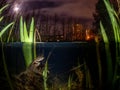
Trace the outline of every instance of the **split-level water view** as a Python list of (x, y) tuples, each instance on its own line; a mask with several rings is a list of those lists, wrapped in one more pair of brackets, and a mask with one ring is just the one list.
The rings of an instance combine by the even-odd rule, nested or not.
[(120, 28), (120, 0), (90, 0), (92, 1), (84, 0), (37, 0), (1, 0), (0, 3), (0, 72), (0, 90), (100, 90), (105, 89), (116, 90), (120, 90)]

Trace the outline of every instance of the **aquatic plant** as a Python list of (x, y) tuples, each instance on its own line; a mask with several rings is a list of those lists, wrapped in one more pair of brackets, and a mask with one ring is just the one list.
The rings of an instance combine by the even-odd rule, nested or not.
[(88, 88), (93, 88), (91, 77), (91, 74), (89, 68), (87, 66), (86, 62), (84, 60), (84, 65), (85, 73), (86, 85), (85, 87)]
[(27, 27), (27, 26), (25, 21), (23, 21), (23, 17), (21, 15), (20, 22), (20, 39), (22, 43), (23, 41), (23, 47), (22, 45), (23, 49), (23, 53), (26, 65), (27, 68), (32, 62), (32, 61), (36, 56), (36, 48), (34, 42), (35, 44), (35, 39), (34, 30), (35, 32), (34, 25), (34, 19), (33, 17), (29, 26), (29, 30), (30, 29), (28, 32)]
[(68, 83), (68, 90), (71, 90), (72, 86), (72, 76), (69, 76)]
[[(11, 90), (14, 90), (12, 85), (11, 81), (8, 70), (5, 58), (3, 46), (4, 46), (4, 43), (2, 41), (2, 55), (3, 65), (6, 77), (9, 84)], [(15, 23), (13, 22), (11, 22), (11, 23), (4, 27), (0, 32), (0, 39), (4, 33)], [(0, 15), (1, 15), (3, 10), (9, 6), (7, 5), (3, 6), (0, 10)], [(0, 23), (4, 18), (4, 16), (0, 16)]]
[(2, 57), (4, 69), (7, 80), (9, 84), (11, 90), (14, 90), (11, 80), (10, 76), (9, 75), (8, 69), (5, 58), (4, 51), (3, 46), (4, 48), (4, 43), (2, 43)]
[(101, 21), (100, 23), (100, 27), (103, 39), (103, 40), (105, 43), (106, 58), (107, 60), (107, 66), (108, 76), (107, 74), (108, 78), (108, 83), (114, 85), (111, 87), (115, 88), (115, 84), (117, 80), (118, 79), (120, 79), (120, 78), (117, 78), (119, 76), (118, 73), (118, 68), (120, 60), (120, 54), (119, 56), (120, 48), (120, 20), (116, 12), (110, 3), (109, 0), (103, 0), (107, 10), (110, 20), (113, 30), (114, 34), (115, 46), (115, 52), (114, 52), (116, 56), (115, 57), (115, 67), (113, 67), (112, 59), (111, 57), (110, 46), (109, 42), (110, 42), (108, 39), (109, 35), (108, 37), (106, 33), (103, 25)]
[(99, 43), (100, 45), (98, 37), (95, 37), (96, 46), (96, 50), (97, 60), (98, 67), (99, 79), (99, 87), (103, 86), (102, 85), (102, 67), (101, 63), (100, 54)]
[(101, 22), (100, 24), (101, 30), (102, 36), (103, 34), (103, 39), (105, 43), (105, 50), (106, 54), (107, 66), (107, 75), (108, 83), (111, 82), (112, 82), (113, 78), (113, 67), (111, 53), (109, 43), (108, 38), (105, 32), (105, 30)]
[(48, 61), (46, 61), (45, 66), (43, 72), (42, 76), (43, 74), (44, 85), (44, 89), (47, 90), (48, 90), (47, 84), (48, 74), (49, 70), (48, 72)]
[[(0, 32), (0, 39), (2, 36), (8, 29), (9, 28), (13, 25), (14, 22), (11, 22), (11, 23), (4, 27)], [(7, 5), (6, 5), (0, 9), (0, 15), (1, 15), (2, 11), (9, 6)], [(5, 16), (0, 16), (0, 22), (5, 18), (3, 17)]]
[(28, 33), (26, 22), (24, 20), (23, 22), (23, 17), (21, 15), (20, 22), (20, 38), (21, 42), (34, 42), (34, 19), (33, 17), (30, 25), (29, 24), (30, 28), (29, 26), (30, 29)]
[[(41, 38), (41, 34), (38, 30), (38, 29), (35, 30), (36, 32), (35, 31), (36, 35), (37, 36), (38, 36), (39, 43), (40, 42), (43, 40)], [(36, 41), (37, 41), (37, 40), (36, 39)], [(37, 38), (37, 37), (36, 37), (36, 38)]]

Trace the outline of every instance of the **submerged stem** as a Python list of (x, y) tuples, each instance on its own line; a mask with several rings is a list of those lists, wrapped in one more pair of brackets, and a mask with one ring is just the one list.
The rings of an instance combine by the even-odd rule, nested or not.
[(8, 82), (10, 86), (11, 90), (14, 90), (14, 88), (13, 88), (11, 80), (9, 74), (6, 63), (5, 58), (3, 47), (4, 44), (2, 42), (2, 53), (3, 63), (4, 69), (7, 79)]

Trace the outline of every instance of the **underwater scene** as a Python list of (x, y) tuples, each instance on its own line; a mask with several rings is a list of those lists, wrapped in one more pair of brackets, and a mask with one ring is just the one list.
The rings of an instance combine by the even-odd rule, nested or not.
[[(18, 90), (33, 90), (35, 89), (40, 90), (44, 90), (44, 88), (46, 88), (52, 90), (59, 90), (60, 88), (63, 90), (98, 90), (102, 88), (111, 88), (113, 87), (108, 85), (112, 85), (113, 76), (109, 74), (113, 74), (111, 66), (115, 67), (115, 53), (111, 53), (112, 66), (107, 65), (108, 61), (110, 65), (110, 63), (107, 59), (105, 51), (105, 45), (109, 45), (108, 44), (104, 44), (102, 41), (100, 45), (96, 45), (98, 44), (94, 42), (48, 42), (32, 43), (32, 49), (34, 48), (33, 46), (35, 45), (35, 49), (36, 53), (33, 50), (29, 55), (29, 52), (31, 45), (30, 43), (22, 43), (17, 42), (15, 43), (8, 43), (2, 44), (0, 45), (1, 51), (0, 53), (1, 57), (1, 62), (0, 60), (1, 68), (1, 88), (2, 90), (7, 89), (14, 88)], [(33, 54), (37, 54), (35, 59), (33, 58), (29, 66), (27, 68), (26, 63), (27, 61), (25, 60), (24, 53), (27, 57), (28, 58), (32, 56), (30, 55), (34, 56)], [(111, 52), (115, 52), (115, 43), (111, 43), (110, 45), (111, 49), (110, 50)], [(116, 90), (119, 90), (120, 86), (119, 88), (120, 79), (119, 79), (115, 82)], [(23, 48), (24, 44), (28, 45), (24, 48), (26, 53), (26, 55), (23, 51)], [(116, 74), (120, 76), (119, 70), (117, 70)], [(108, 66), (110, 71), (107, 70)], [(44, 87), (45, 82), (46, 86)], [(117, 67), (120, 68), (120, 66)], [(9, 86), (12, 85), (11, 87)]]

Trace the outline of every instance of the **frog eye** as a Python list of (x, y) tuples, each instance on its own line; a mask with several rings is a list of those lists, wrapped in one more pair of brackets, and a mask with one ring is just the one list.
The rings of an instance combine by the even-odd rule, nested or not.
[(36, 67), (40, 65), (40, 63), (34, 63), (34, 64)]

